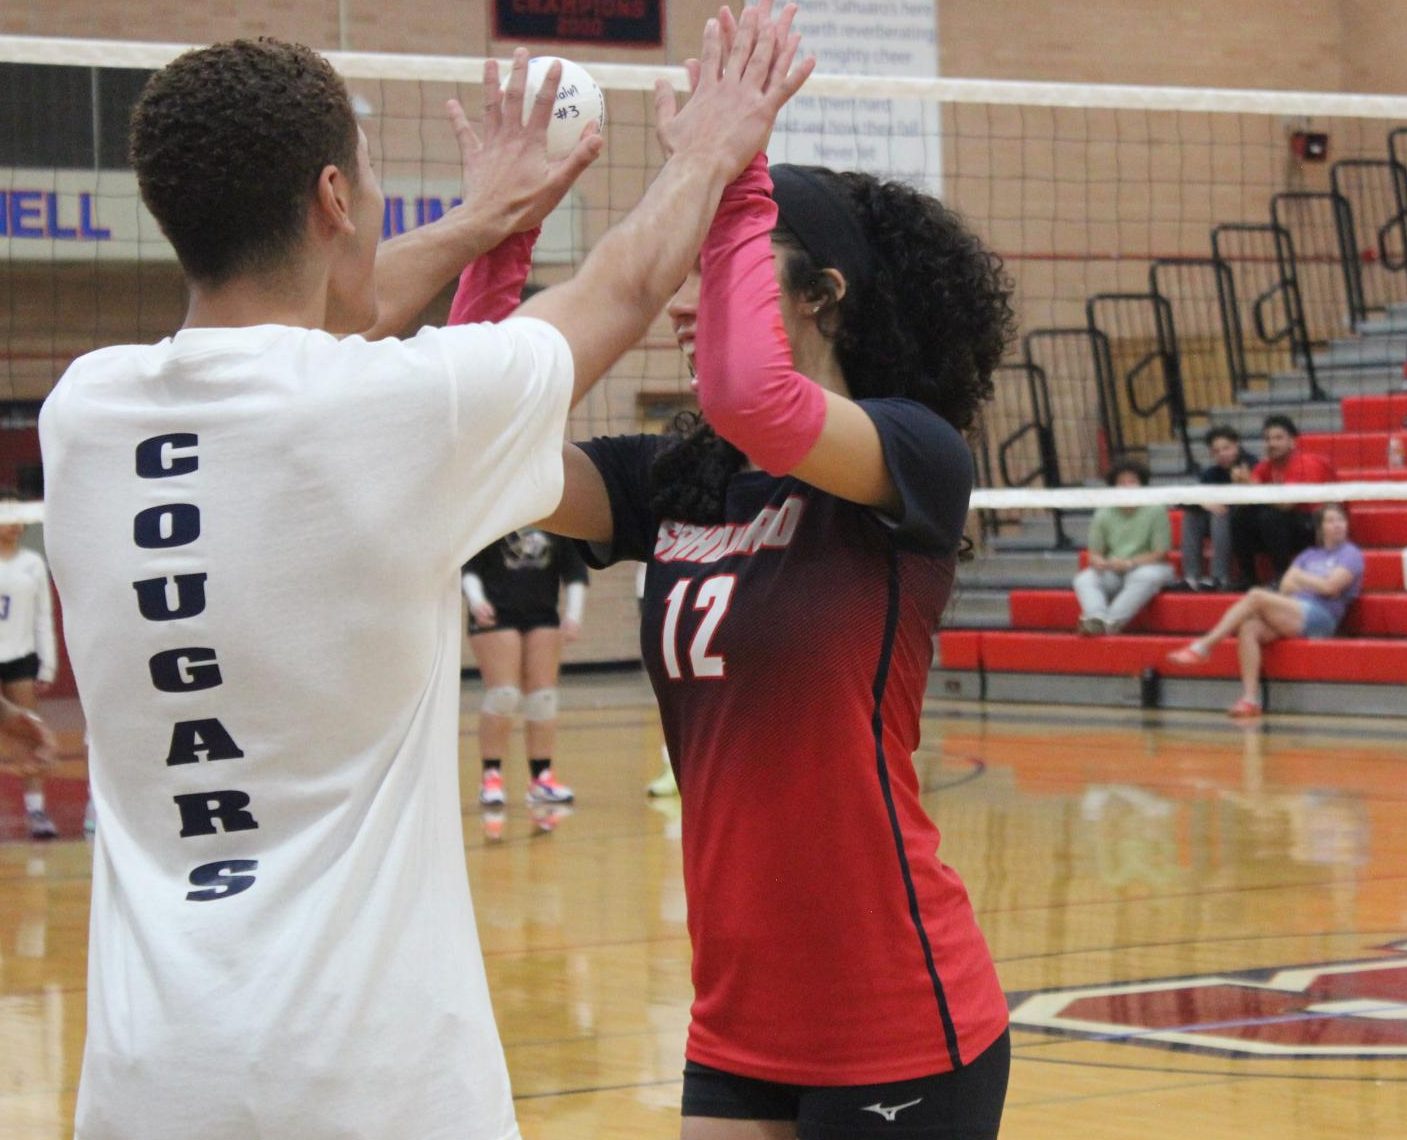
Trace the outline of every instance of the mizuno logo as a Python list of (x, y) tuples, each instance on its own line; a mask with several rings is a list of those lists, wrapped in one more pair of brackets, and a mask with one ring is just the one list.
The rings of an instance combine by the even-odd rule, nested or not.
[(870, 1106), (865, 1106), (860, 1110), (873, 1112), (881, 1116), (888, 1122), (895, 1122), (897, 1114), (903, 1110), (921, 1103), (922, 1097), (909, 1102), (894, 1106), (885, 1106), (880, 1103)]

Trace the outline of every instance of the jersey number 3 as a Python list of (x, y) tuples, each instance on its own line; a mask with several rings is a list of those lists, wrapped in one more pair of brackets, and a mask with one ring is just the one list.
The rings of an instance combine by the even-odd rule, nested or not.
[[(722, 655), (710, 653), (710, 643), (729, 607), (736, 580), (736, 575), (726, 574), (705, 578), (699, 583), (693, 609), (706, 611), (698, 625), (688, 649), (689, 667), (694, 678), (723, 678), (725, 674), (725, 661)], [(667, 607), (662, 630), (662, 654), (666, 673), (671, 680), (683, 679), (678, 644), (678, 626), (687, 595), (694, 581), (686, 578), (676, 583), (667, 596)]]

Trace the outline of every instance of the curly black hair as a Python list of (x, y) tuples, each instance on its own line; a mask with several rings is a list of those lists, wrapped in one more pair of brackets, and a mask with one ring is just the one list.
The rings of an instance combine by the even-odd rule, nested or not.
[[(965, 434), (974, 430), (980, 408), (993, 395), (992, 375), (1015, 335), (1016, 319), (1011, 300), (1013, 286), (999, 255), (988, 249), (957, 213), (936, 199), (900, 182), (881, 180), (869, 174), (812, 169), (848, 201), (874, 254), (874, 271), (868, 281), (850, 282), (837, 303), (832, 279), (781, 222), (772, 238), (786, 250), (782, 281), (788, 293), (820, 304), (820, 328), (833, 344), (852, 398), (904, 396), (927, 406)], [(674, 444), (662, 450), (652, 474), (655, 509), (676, 518), (704, 523), (721, 521), (727, 482), (743, 463), (742, 454), (696, 419), (676, 426)], [(705, 506), (718, 513), (704, 517), (696, 512)]]
[[(1015, 334), (1016, 318), (1011, 304), (1012, 284), (998, 255), (988, 249), (957, 213), (936, 199), (902, 182), (883, 181), (865, 173), (816, 171), (846, 197), (874, 253), (874, 271), (869, 281), (851, 282), (838, 304), (822, 308), (822, 330), (830, 337), (853, 399), (904, 396), (926, 405), (963, 433), (973, 429), (980, 407), (992, 396), (992, 376)], [(788, 250), (783, 279), (789, 293), (828, 301), (822, 270), (782, 224), (774, 235)]]
[(184, 53), (149, 79), (132, 113), (129, 149), (144, 201), (175, 250), (190, 279), (215, 286), (242, 272), (278, 269), (304, 235), (308, 203), (322, 169), (333, 164), (356, 179), (357, 127), (345, 83), (323, 56), (304, 46), (266, 39), (231, 41)]
[(660, 517), (705, 524), (724, 522), (727, 486), (732, 477), (745, 463), (745, 454), (717, 434), (698, 412), (684, 411), (675, 416), (668, 434), (668, 443), (661, 447), (650, 468), (651, 510)]

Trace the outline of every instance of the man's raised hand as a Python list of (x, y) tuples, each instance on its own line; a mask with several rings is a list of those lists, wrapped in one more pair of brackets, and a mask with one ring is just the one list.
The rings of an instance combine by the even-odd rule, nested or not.
[(447, 107), (459, 144), (463, 166), (465, 205), (501, 228), (503, 236), (537, 226), (561, 200), (582, 172), (601, 154), (604, 143), (594, 124), (589, 124), (573, 150), (558, 162), (547, 161), (546, 138), (560, 78), (560, 63), (551, 64), (531, 106), (526, 124), (523, 120), (528, 64), (527, 49), (517, 48), (514, 53), (508, 83), (501, 87), (498, 62), (490, 59), (485, 64), (482, 139), (469, 122), (458, 100), (448, 100)]

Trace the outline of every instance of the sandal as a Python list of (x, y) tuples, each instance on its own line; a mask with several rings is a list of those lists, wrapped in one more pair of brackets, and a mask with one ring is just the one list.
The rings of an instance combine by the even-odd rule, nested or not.
[(1195, 642), (1189, 645), (1170, 652), (1167, 656), (1168, 661), (1178, 665), (1191, 667), (1204, 664), (1209, 660), (1210, 652), (1204, 649), (1200, 649)]
[(1243, 698), (1239, 699), (1227, 710), (1227, 714), (1234, 718), (1254, 718), (1262, 715), (1262, 706), (1257, 702)]

